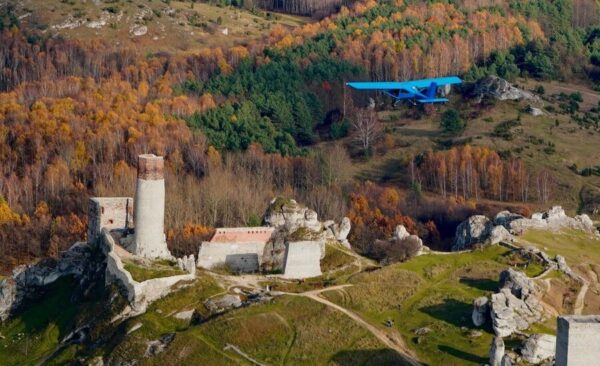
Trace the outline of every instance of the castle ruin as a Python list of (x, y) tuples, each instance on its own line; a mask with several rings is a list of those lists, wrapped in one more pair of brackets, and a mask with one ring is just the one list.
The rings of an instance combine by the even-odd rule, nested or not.
[[(164, 169), (164, 161), (162, 157), (151, 154), (145, 154), (138, 157), (137, 182), (135, 198), (127, 197), (94, 197), (89, 199), (88, 241), (94, 241), (99, 237), (103, 229), (120, 231), (124, 237), (121, 241), (122, 245), (127, 248), (129, 252), (139, 257), (150, 259), (169, 259), (173, 258), (167, 247), (164, 231), (165, 194)], [(133, 237), (127, 237), (127, 231), (134, 230)]]

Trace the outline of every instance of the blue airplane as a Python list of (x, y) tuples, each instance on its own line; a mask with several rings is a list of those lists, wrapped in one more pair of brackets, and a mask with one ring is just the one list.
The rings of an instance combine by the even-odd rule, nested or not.
[(437, 103), (448, 102), (448, 98), (439, 98), (436, 96), (438, 87), (448, 85), (461, 84), (462, 80), (456, 76), (451, 76), (447, 77), (436, 78), (399, 82), (349, 82), (345, 84), (357, 90), (372, 90), (381, 91), (385, 94), (390, 96), (397, 101), (408, 99), (422, 103)]

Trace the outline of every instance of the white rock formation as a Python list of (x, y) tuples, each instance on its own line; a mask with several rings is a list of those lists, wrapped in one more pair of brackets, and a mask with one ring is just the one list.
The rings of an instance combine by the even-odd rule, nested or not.
[(177, 258), (177, 264), (179, 268), (180, 269), (189, 273), (195, 275), (196, 271), (196, 263), (194, 255), (193, 254), (189, 256), (185, 256), (181, 258)]
[(280, 197), (273, 199), (264, 217), (265, 224), (278, 230), (283, 231), (288, 234), (292, 234), (301, 228), (308, 229), (313, 237), (319, 240), (335, 240), (350, 249), (351, 247), (347, 239), (351, 229), (351, 222), (349, 218), (344, 217), (338, 226), (333, 220), (328, 220), (321, 223), (316, 212), (301, 205), (292, 199), (288, 200)]
[(489, 306), (488, 302), (489, 302), (487, 297), (483, 296), (478, 298), (474, 300), (473, 306), (474, 306), (472, 314), (472, 320), (474, 325), (478, 327), (483, 325), (488, 317), (489, 311)]
[(572, 218), (566, 215), (561, 206), (556, 206), (543, 213), (534, 213), (530, 219), (524, 218), (513, 220), (508, 225), (510, 232), (517, 235), (520, 235), (529, 229), (539, 229), (555, 231), (559, 231), (565, 229), (571, 229), (580, 230), (592, 234), (599, 234), (593, 223), (587, 214), (578, 215)]
[(492, 223), (488, 218), (482, 215), (476, 215), (470, 217), (459, 225), (456, 230), (455, 241), (452, 247), (452, 251), (459, 251), (469, 249), (471, 248), (473, 244), (485, 242), (489, 237), (492, 229)]
[(521, 355), (526, 362), (533, 364), (538, 364), (554, 357), (556, 350), (556, 337), (548, 334), (532, 334), (525, 342), (521, 351)]
[(490, 233), (490, 235), (487, 241), (491, 244), (494, 245), (494, 244), (498, 244), (504, 241), (508, 241), (509, 242), (513, 240), (513, 237), (511, 233), (503, 226), (499, 225), (493, 227)]
[(532, 324), (544, 320), (545, 316), (544, 308), (536, 296), (539, 291), (533, 280), (529, 279), (526, 275), (511, 269), (502, 272), (500, 276), (500, 289), (498, 293), (492, 295), (491, 306), (491, 314), (494, 332), (499, 336), (504, 337), (511, 335), (514, 331), (527, 329)]
[(507, 100), (526, 100), (539, 101), (539, 97), (538, 97), (532, 93), (515, 87), (505, 80), (496, 76), (489, 76), (479, 80), (475, 88), (474, 93), (478, 102), (481, 102), (484, 96), (489, 96), (502, 101)]
[(403, 225), (397, 225), (394, 232), (394, 238), (398, 240), (402, 240), (410, 236), (410, 234)]
[(498, 336), (493, 339), (489, 352), (490, 362), (489, 361), (490, 366), (500, 366), (505, 353), (505, 345), (502, 338)]
[(502, 359), (500, 363), (500, 366), (513, 366), (514, 364), (514, 363), (511, 357), (507, 354), (505, 354)]
[(130, 32), (132, 35), (137, 37), (145, 35), (148, 31), (148, 30), (147, 26), (143, 25), (136, 25), (138, 24), (131, 26), (130, 31)]

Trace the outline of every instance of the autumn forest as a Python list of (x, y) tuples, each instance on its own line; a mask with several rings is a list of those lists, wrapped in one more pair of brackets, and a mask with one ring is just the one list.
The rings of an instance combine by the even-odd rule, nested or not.
[[(356, 117), (365, 105), (365, 96), (351, 94), (343, 85), (351, 79), (400, 80), (456, 74), (470, 80), (488, 73), (548, 79), (576, 76), (595, 77), (595, 55), (600, 55), (600, 34), (589, 27), (598, 20), (591, 1), (475, 1), (359, 0), (341, 7), (339, 12), (293, 29), (274, 25), (260, 41), (224, 48), (203, 48), (187, 54), (145, 53), (138, 49), (122, 49), (102, 40), (78, 40), (55, 37), (19, 26), (19, 20), (6, 6), (0, 15), (0, 242), (2, 273), (33, 258), (52, 257), (85, 237), (87, 200), (92, 195), (133, 195), (136, 155), (148, 152), (164, 155), (167, 163), (167, 236), (174, 255), (194, 253), (200, 240), (210, 235), (215, 226), (258, 225), (270, 199), (279, 195), (293, 197), (316, 210), (321, 217), (336, 219), (349, 215), (353, 223), (352, 241), (362, 253), (370, 253), (373, 240), (388, 237), (400, 222), (435, 248), (445, 249), (457, 223), (474, 212), (495, 212), (507, 205), (526, 213), (530, 204), (553, 202), (558, 182), (552, 171), (533, 167), (520, 157), (508, 156), (473, 142), (404, 154), (397, 162), (403, 178), (392, 183), (358, 178), (356, 164), (366, 164), (374, 156), (399, 148), (390, 131), (382, 127), (371, 145), (356, 144)], [(567, 5), (573, 19), (559, 16)], [(427, 110), (409, 112), (429, 116)]]

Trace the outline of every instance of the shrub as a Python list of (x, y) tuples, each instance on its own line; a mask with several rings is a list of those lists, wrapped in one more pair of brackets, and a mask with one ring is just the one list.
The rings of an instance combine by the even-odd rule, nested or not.
[(454, 109), (449, 109), (442, 114), (441, 125), (442, 130), (446, 133), (455, 135), (463, 132), (466, 126), (465, 122), (460, 116), (459, 112)]

